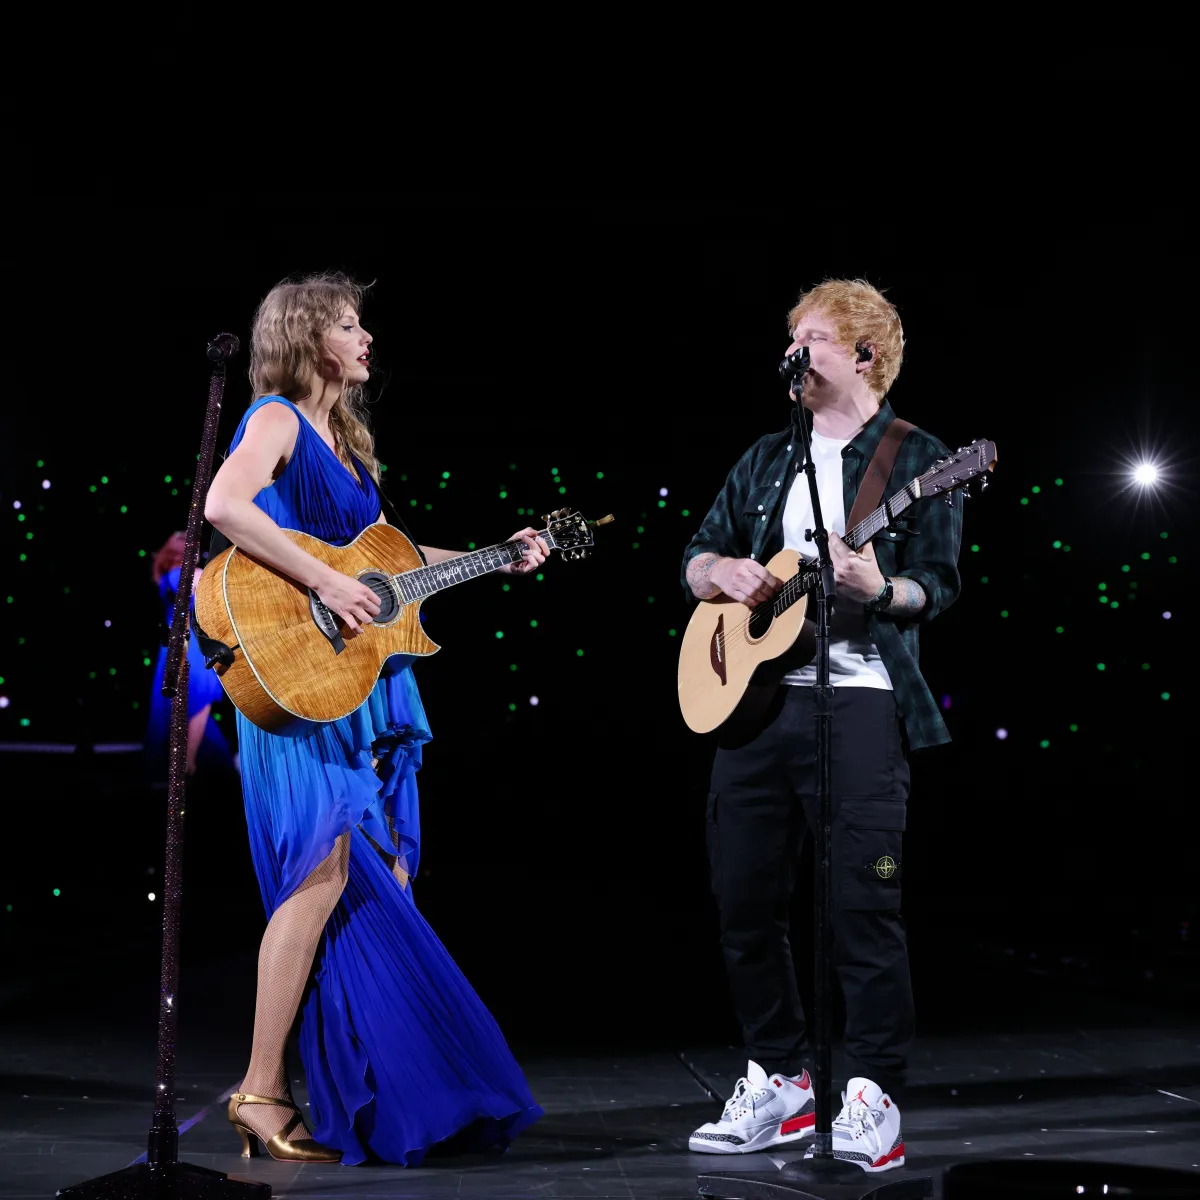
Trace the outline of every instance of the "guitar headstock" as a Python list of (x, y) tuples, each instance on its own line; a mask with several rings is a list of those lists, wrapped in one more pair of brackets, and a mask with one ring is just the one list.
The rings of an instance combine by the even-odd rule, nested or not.
[(965, 488), (973, 479), (980, 478), (984, 489), (987, 485), (987, 474), (993, 470), (997, 459), (995, 442), (980, 438), (965, 447), (961, 447), (952, 455), (935, 463), (933, 467), (919, 477), (918, 482), (921, 496), (930, 496), (945, 493), (948, 502), (951, 498), (949, 494), (959, 488)]
[(594, 521), (587, 521), (579, 512), (563, 508), (543, 516), (546, 527), (539, 533), (550, 549), (560, 551), (566, 561), (587, 558), (594, 543), (591, 528), (611, 523), (614, 519), (611, 514)]

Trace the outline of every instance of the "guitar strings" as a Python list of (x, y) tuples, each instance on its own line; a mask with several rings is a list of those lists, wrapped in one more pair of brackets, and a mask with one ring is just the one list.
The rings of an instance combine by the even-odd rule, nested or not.
[[(390, 582), (398, 581), (402, 576), (422, 570), (435, 570), (442, 567), (447, 567), (456, 559), (449, 559), (435, 564), (426, 564), (388, 577)], [(518, 544), (513, 542), (499, 543), (473, 551), (468, 551), (466, 555), (455, 556), (461, 558), (471, 556), (480, 558), (496, 551), (503, 551), (506, 547)], [(393, 594), (388, 582), (373, 581), (364, 585), (382, 600), (392, 598)], [(435, 572), (440, 574), (445, 572)]]
[[(916, 501), (911, 491), (912, 483), (904, 486), (887, 501), (886, 507), (881, 506), (859, 522), (843, 539), (856, 550), (878, 531), (886, 526), (886, 515), (896, 509), (896, 502), (903, 496), (907, 501), (899, 511)], [(804, 568), (803, 561), (797, 573), (788, 580), (772, 600), (772, 620), (784, 611), (811, 587), (812, 582), (818, 572)], [(747, 631), (759, 610), (755, 609), (740, 623), (716, 635), (717, 645), (726, 657), (731, 637), (736, 638)], [(878, 528), (867, 528), (878, 521)]]

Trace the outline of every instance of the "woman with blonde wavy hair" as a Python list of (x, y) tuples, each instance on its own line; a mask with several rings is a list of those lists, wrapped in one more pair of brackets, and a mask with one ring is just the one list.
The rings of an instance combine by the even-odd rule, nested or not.
[[(256, 1009), (249, 1067), (227, 1110), (249, 1156), (262, 1141), (276, 1159), (354, 1163), (372, 1159), (417, 1166), (430, 1146), (463, 1133), (469, 1146), (502, 1147), (541, 1114), (498, 1026), (415, 907), (410, 881), (416, 875), (420, 845), (416, 774), (430, 734), (409, 658), (393, 655), (369, 699), (353, 714), (294, 736), (267, 733), (237, 713), (245, 808), (255, 869), (269, 920), (260, 947)], [(333, 544), (345, 544), (383, 517), (377, 462), (362, 403), (372, 340), (359, 321), (364, 289), (343, 275), (327, 274), (282, 282), (261, 301), (251, 332), (253, 400), (209, 489), (205, 516), (231, 542), (316, 593), (354, 635), (379, 612), (379, 600), (366, 586), (313, 558), (280, 531), (296, 528)], [(311, 1136), (291, 1097), (285, 1063), (285, 1041), (304, 999), (300, 1041), (314, 1126)], [(549, 550), (529, 527), (513, 536), (526, 542), (525, 559), (502, 570), (522, 576), (537, 569)], [(418, 546), (427, 563), (455, 557), (456, 551)]]

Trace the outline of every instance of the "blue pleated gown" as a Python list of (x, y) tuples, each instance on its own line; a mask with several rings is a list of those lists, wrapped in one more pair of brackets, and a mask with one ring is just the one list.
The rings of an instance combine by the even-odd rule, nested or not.
[[(310, 1096), (312, 1133), (318, 1141), (341, 1151), (346, 1165), (373, 1159), (415, 1166), (433, 1145), (463, 1131), (472, 1145), (502, 1147), (542, 1114), (496, 1023), (415, 906), (411, 886), (403, 888), (375, 847), (393, 847), (385, 818), (394, 820), (402, 864), (414, 880), (419, 866), (420, 832), (416, 777), (429, 728), (412, 670), (413, 659), (394, 655), (367, 701), (351, 716), (292, 735), (268, 734), (237, 713), (241, 773), (252, 857), (268, 916), (287, 899), (346, 831), (351, 833), (348, 883), (318, 950), (314, 985), (304, 1006), (300, 1045)], [(332, 544), (345, 544), (378, 518), (382, 507), (372, 479), (359, 463), (357, 481), (299, 411), (281, 396), (262, 397), (246, 412), (231, 446), (238, 446), (250, 416), (265, 403), (283, 403), (296, 412), (300, 428), (293, 454), (278, 480), (257, 495), (255, 503), (282, 528), (301, 530)]]

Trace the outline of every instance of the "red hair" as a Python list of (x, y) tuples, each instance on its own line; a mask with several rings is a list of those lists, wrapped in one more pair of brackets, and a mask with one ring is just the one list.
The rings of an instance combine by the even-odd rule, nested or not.
[(883, 292), (864, 280), (829, 279), (803, 294), (787, 316), (789, 336), (804, 316), (818, 311), (833, 323), (839, 341), (849, 348), (861, 343), (874, 348), (872, 368), (867, 373), (867, 383), (881, 404), (899, 372), (904, 348), (904, 335), (896, 307), (884, 298)]
[(173, 568), (182, 564), (185, 546), (185, 533), (181, 531), (174, 532), (156, 553), (152, 561), (152, 577), (155, 584), (159, 583), (165, 574)]

